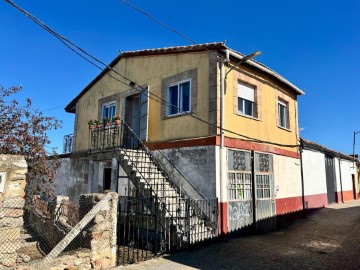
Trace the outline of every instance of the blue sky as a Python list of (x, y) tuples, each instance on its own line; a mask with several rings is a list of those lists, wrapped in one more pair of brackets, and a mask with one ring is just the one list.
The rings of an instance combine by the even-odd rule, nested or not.
[[(158, 19), (199, 43), (222, 41), (226, 40), (228, 46), (245, 54), (258, 50), (263, 52), (256, 59), (273, 69), (304, 91), (306, 95), (299, 97), (299, 124), (302, 137), (345, 153), (352, 153), (353, 130), (360, 130), (359, 114), (360, 70), (360, 1), (327, 1), (321, 0), (283, 1), (228, 1), (228, 5), (219, 1), (162, 1), (150, 1), (130, 0), (129, 2), (146, 11)], [(63, 136), (73, 132), (73, 115), (65, 112), (64, 108), (100, 71), (74, 54), (53, 37), (4, 1), (0, 1), (0, 84), (5, 86), (22, 85), (23, 91), (19, 98), (30, 97), (33, 101), (33, 105), (48, 114), (64, 121), (62, 130), (48, 133), (53, 143), (48, 147), (57, 147), (61, 153)], [(118, 0), (104, 1), (99, 0), (59, 1), (37, 0), (33, 1), (15, 0), (16, 3), (55, 30), (108, 64), (121, 51), (184, 45), (190, 45), (190, 42), (160, 26)], [(360, 133), (357, 137), (357, 152), (360, 152)]]

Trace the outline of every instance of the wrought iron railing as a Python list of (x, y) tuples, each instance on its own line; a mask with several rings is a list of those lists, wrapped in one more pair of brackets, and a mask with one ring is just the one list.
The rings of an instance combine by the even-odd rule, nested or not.
[[(120, 265), (143, 261), (172, 250), (181, 248), (182, 242), (177, 233), (168, 223), (165, 227), (159, 227), (157, 220), (160, 218), (166, 219), (163, 211), (160, 211), (159, 202), (157, 196), (141, 197), (128, 197), (124, 196), (119, 198), (118, 236), (118, 264)], [(193, 200), (183, 198), (184, 206), (184, 231), (189, 243), (195, 244), (211, 238), (217, 233), (209, 230), (209, 222), (217, 222), (218, 214), (218, 203), (217, 199), (205, 200)], [(153, 202), (152, 207), (152, 211), (148, 210), (149, 201)], [(204, 206), (205, 211), (199, 211), (199, 203)]]
[[(90, 151), (100, 151), (118, 148), (120, 152), (120, 159), (123, 167), (137, 189), (139, 195), (136, 200), (141, 199), (143, 204), (154, 218), (159, 231), (165, 231), (165, 235), (176, 234), (167, 238), (172, 244), (168, 247), (173, 246), (177, 248), (202, 239), (211, 238), (217, 234), (217, 204), (210, 206), (199, 201), (192, 200), (191, 203), (188, 195), (178, 186), (176, 181), (163, 165), (132, 130), (125, 121), (121, 121), (121, 124), (96, 128), (90, 130)], [(207, 209), (212, 209), (211, 213), (207, 213)], [(198, 232), (192, 235), (191, 231)], [(203, 235), (199, 236), (200, 231)], [(190, 226), (193, 230), (189, 230)]]

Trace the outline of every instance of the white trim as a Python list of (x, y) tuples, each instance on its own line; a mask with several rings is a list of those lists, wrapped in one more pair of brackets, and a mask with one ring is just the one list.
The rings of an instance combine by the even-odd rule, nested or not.
[[(251, 60), (246, 61), (246, 63), (251, 65), (273, 76), (289, 86), (297, 92), (298, 94), (303, 95), (306, 93), (297, 87), (281, 76), (268, 68), (265, 67), (259, 64), (255, 61), (250, 59)], [(229, 53), (240, 60), (245, 56), (240, 55), (240, 54), (233, 51), (229, 50)]]
[(101, 119), (105, 118), (104, 117), (104, 108), (107, 107), (111, 107), (112, 105), (115, 107), (114, 114), (115, 117), (116, 113), (116, 108), (117, 110), (116, 106), (117, 108), (116, 104), (116, 100), (113, 101), (104, 103), (103, 102), (101, 109)]
[[(289, 112), (289, 107), (288, 109), (289, 104), (278, 99), (278, 104), (277, 102), (278, 110), (278, 127), (288, 130), (289, 130), (289, 126), (290, 126), (288, 122), (290, 120), (288, 116)], [(280, 106), (279, 105), (283, 106), (285, 110), (284, 119), (283, 118), (285, 126), (281, 125), (282, 118), (281, 120)]]
[[(192, 78), (183, 80), (170, 84), (166, 86), (166, 103), (167, 101), (166, 110), (166, 117), (171, 117), (180, 115), (185, 114), (185, 112), (189, 113), (191, 110), (192, 98), (191, 100), (192, 92)], [(189, 110), (187, 111), (177, 112), (179, 113), (170, 114), (169, 111), (172, 108), (167, 104), (170, 104), (169, 99), (169, 88), (173, 86), (178, 86), (178, 101), (177, 108), (181, 109), (182, 110), (183, 109), (181, 105), (183, 100), (183, 95), (180, 94), (180, 84), (187, 83), (185, 82), (189, 82)]]

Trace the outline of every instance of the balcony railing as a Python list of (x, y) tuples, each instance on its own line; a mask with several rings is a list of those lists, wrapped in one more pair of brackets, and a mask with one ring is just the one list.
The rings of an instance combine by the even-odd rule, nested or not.
[(107, 150), (119, 147), (126, 148), (137, 149), (139, 145), (139, 141), (133, 136), (131, 136), (132, 131), (123, 120), (120, 124), (113, 124), (109, 126), (105, 126), (103, 125), (89, 129), (89, 134), (90, 138), (89, 145), (89, 150), (94, 151)]
[(69, 153), (73, 151), (73, 149), (74, 135), (72, 134), (68, 134), (70, 135), (65, 135), (63, 141), (63, 153)]

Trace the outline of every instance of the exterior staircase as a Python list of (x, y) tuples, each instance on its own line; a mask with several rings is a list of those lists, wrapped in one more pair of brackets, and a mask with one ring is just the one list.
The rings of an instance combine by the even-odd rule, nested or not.
[[(145, 205), (143, 211), (148, 211), (156, 216), (157, 228), (165, 233), (170, 247), (179, 247), (197, 243), (217, 236), (217, 199), (205, 200), (193, 190), (189, 190), (189, 187), (182, 189), (179, 183), (162, 163), (142, 142), (132, 131), (128, 125), (123, 121), (123, 128), (124, 132), (123, 145), (118, 151), (118, 159), (120, 164), (135, 187), (137, 191), (137, 196), (142, 197), (145, 201)], [(190, 198), (189, 193), (198, 198), (194, 200)]]

